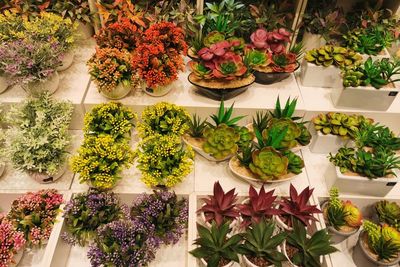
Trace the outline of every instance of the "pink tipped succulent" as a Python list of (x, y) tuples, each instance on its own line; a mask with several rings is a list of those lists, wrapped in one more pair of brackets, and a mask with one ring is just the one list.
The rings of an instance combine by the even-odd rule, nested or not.
[[(290, 185), (290, 197), (282, 198), (282, 202), (280, 204), (280, 209), (283, 211), (284, 215), (288, 215), (296, 218), (300, 220), (304, 225), (309, 226), (311, 221), (319, 221), (312, 215), (318, 213), (323, 213), (314, 205), (309, 205), (308, 203), (310, 199), (314, 189), (306, 188), (299, 194), (295, 188), (291, 183)], [(291, 220), (288, 221), (291, 222)]]
[(256, 31), (251, 34), (250, 38), (255, 48), (260, 49), (266, 49), (269, 47), (267, 43), (267, 40), (269, 32), (268, 32), (264, 29), (257, 29)]
[(296, 58), (297, 58), (296, 54), (292, 53), (281, 53), (272, 56), (272, 61), (271, 68), (273, 72), (284, 72), (289, 73), (294, 72), (297, 66), (297, 63)]
[(260, 49), (264, 50), (267, 49), (274, 54), (277, 54), (286, 52), (286, 46), (290, 39), (291, 33), (283, 28), (279, 29), (268, 33), (265, 29), (259, 29), (252, 33), (250, 37), (252, 44), (253, 48)]
[(217, 182), (214, 184), (213, 195), (207, 198), (201, 199), (206, 203), (197, 212), (203, 212), (205, 217), (206, 222), (210, 222), (215, 221), (217, 225), (220, 225), (227, 221), (231, 221), (235, 219), (240, 215), (236, 206), (237, 196), (235, 193), (235, 188), (225, 193), (218, 181)]
[(238, 204), (239, 211), (242, 217), (243, 221), (241, 225), (243, 227), (247, 227), (253, 222), (259, 223), (262, 218), (264, 217), (268, 219), (272, 217), (272, 215), (281, 215), (283, 212), (275, 208), (275, 203), (277, 196), (273, 195), (275, 190), (272, 190), (266, 193), (264, 187), (261, 187), (259, 194), (251, 185), (249, 191), (249, 201), (244, 204)]
[(213, 76), (218, 79), (222, 79), (231, 80), (242, 76), (247, 72), (247, 68), (245, 65), (241, 56), (236, 54), (233, 52), (227, 52), (223, 57), (219, 57), (214, 60), (213, 63), (214, 63)]
[(198, 52), (198, 56), (202, 59), (206, 61), (212, 60), (215, 56), (219, 56), (218, 57), (222, 56), (231, 48), (232, 44), (228, 41), (224, 40), (217, 43), (213, 44), (209, 47), (205, 47), (199, 50)]

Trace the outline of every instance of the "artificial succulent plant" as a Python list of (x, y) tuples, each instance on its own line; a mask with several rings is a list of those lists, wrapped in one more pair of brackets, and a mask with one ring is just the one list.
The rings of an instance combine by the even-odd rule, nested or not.
[(224, 159), (231, 155), (235, 154), (237, 152), (238, 148), (237, 142), (240, 140), (240, 136), (234, 127), (230, 127), (225, 124), (221, 124), (214, 128), (210, 127), (205, 129), (203, 134), (206, 140), (203, 146), (203, 150), (207, 153), (214, 157), (215, 159), (220, 160)]
[(400, 228), (400, 206), (395, 202), (390, 202), (386, 200), (378, 201), (375, 205), (375, 209), (379, 218), (380, 223), (385, 223), (399, 230)]
[(267, 127), (263, 132), (263, 135), (264, 139), (267, 138), (268, 134), (269, 131), (274, 128), (278, 129), (280, 131), (284, 130), (282, 129), (287, 129), (285, 135), (283, 139), (279, 145), (278, 149), (289, 149), (297, 146), (298, 144), (297, 139), (300, 138), (302, 132), (300, 127), (299, 127), (297, 123), (288, 118), (281, 118), (279, 119), (272, 119)]
[(354, 51), (344, 47), (333, 46), (331, 45), (328, 45), (308, 51), (304, 57), (306, 61), (314, 64), (318, 66), (322, 66), (326, 67), (333, 66), (341, 67), (352, 66), (358, 63), (362, 60), (362, 56)]
[(287, 174), (288, 168), (289, 160), (278, 151), (271, 147), (265, 147), (260, 150), (257, 150), (252, 153), (252, 162), (249, 166), (250, 170), (255, 174), (259, 176), (259, 178), (265, 181), (270, 180), (274, 180), (278, 179), (282, 176)]

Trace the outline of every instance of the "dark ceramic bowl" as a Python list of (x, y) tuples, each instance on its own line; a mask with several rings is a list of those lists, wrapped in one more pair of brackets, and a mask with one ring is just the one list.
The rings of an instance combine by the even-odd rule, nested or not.
[[(281, 81), (287, 78), (291, 75), (292, 72), (288, 73), (284, 72), (263, 72), (254, 70), (254, 72), (253, 73), (256, 79), (255, 82), (261, 84), (265, 85), (270, 84), (276, 83)], [(297, 62), (297, 66), (294, 71), (295, 71), (299, 68), (300, 64), (298, 63)]]

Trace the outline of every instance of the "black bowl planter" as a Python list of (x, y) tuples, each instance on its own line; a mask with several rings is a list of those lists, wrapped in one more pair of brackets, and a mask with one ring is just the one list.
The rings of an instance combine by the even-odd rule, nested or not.
[(213, 81), (209, 82), (198, 78), (192, 73), (188, 76), (188, 81), (197, 88), (197, 92), (200, 94), (217, 101), (226, 100), (230, 99), (246, 91), (249, 87), (249, 86), (255, 82), (254, 74), (240, 80), (236, 80), (220, 82)]
[(265, 85), (270, 84), (276, 83), (281, 81), (289, 77), (291, 74), (292, 73), (298, 69), (300, 65), (298, 62), (297, 65), (294, 71), (292, 72), (264, 72), (260, 70), (254, 70), (253, 75), (254, 73), (255, 78), (255, 82), (261, 84)]

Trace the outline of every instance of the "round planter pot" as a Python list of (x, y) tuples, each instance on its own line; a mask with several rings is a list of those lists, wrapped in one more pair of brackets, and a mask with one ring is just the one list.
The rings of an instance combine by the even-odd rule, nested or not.
[[(282, 251), (280, 251), (284, 254), (288, 261), (290, 265), (291, 266), (296, 267), (300, 267), (296, 265), (292, 262), (291, 261), (288, 255), (287, 256), (286, 245), (286, 240), (284, 240), (282, 246)], [(321, 255), (319, 260), (322, 266), (323, 258)], [(309, 237), (311, 236), (306, 235)], [(364, 267), (363, 265), (362, 267)]]
[(366, 267), (381, 266), (396, 266), (400, 261), (400, 256), (399, 256), (394, 260), (390, 262), (386, 262), (378, 261), (368, 252), (368, 250), (366, 242), (362, 240), (367, 237), (366, 236), (366, 232), (364, 230), (360, 232), (359, 238), (357, 244), (354, 248), (352, 256), (354, 263), (358, 266)]
[(143, 91), (147, 94), (154, 97), (159, 97), (163, 96), (167, 94), (172, 90), (174, 86), (172, 85), (175, 83), (173, 83), (163, 86), (159, 86), (154, 88), (150, 88), (146, 86), (144, 88), (143, 86)]
[(116, 100), (121, 99), (128, 95), (130, 92), (132, 88), (131, 85), (127, 86), (126, 86), (121, 83), (119, 83), (111, 92), (105, 91), (100, 91), (100, 94), (105, 97), (112, 100)]
[(93, 26), (88, 23), (84, 23), (80, 21), (78, 23), (78, 28), (77, 30), (79, 34), (79, 39), (82, 40), (86, 40), (90, 38), (94, 35), (94, 31)]
[(276, 215), (274, 215), (274, 219), (279, 227), (282, 229), (284, 229), (286, 231), (293, 231), (293, 228), (289, 226), (284, 222), (283, 221), (280, 216)]
[(26, 86), (27, 91), (32, 94), (36, 94), (44, 91), (48, 91), (51, 95), (52, 94), (58, 89), (60, 80), (58, 72), (57, 71), (46, 80), (41, 81), (29, 82)]
[(40, 183), (47, 184), (47, 183), (51, 183), (62, 177), (62, 176), (65, 172), (67, 168), (67, 164), (65, 164), (65, 165), (61, 167), (59, 171), (55, 174), (53, 175), (49, 175), (45, 173), (43, 173), (33, 172), (28, 174), (31, 178)]
[(294, 71), (292, 72), (264, 72), (260, 70), (254, 70), (255, 82), (261, 84), (266, 85), (276, 83), (286, 79), (295, 71), (299, 68), (300, 64), (298, 62), (297, 65)]
[(13, 267), (17, 266), (21, 260), (23, 256), (24, 252), (24, 249), (22, 248), (17, 252), (18, 253), (14, 255), (13, 259), (13, 263), (11, 263), (7, 266)]
[[(234, 262), (235, 261), (232, 261), (227, 264), (221, 267), (229, 267), (233, 266)], [(201, 262), (203, 266), (207, 266), (207, 262), (202, 258), (201, 257)]]
[(4, 75), (0, 75), (0, 94), (7, 90), (9, 86), (8, 81), (8, 76)]
[(72, 65), (75, 53), (74, 50), (72, 50), (65, 53), (64, 54), (62, 60), (62, 65), (57, 68), (57, 71), (63, 71), (67, 69)]

